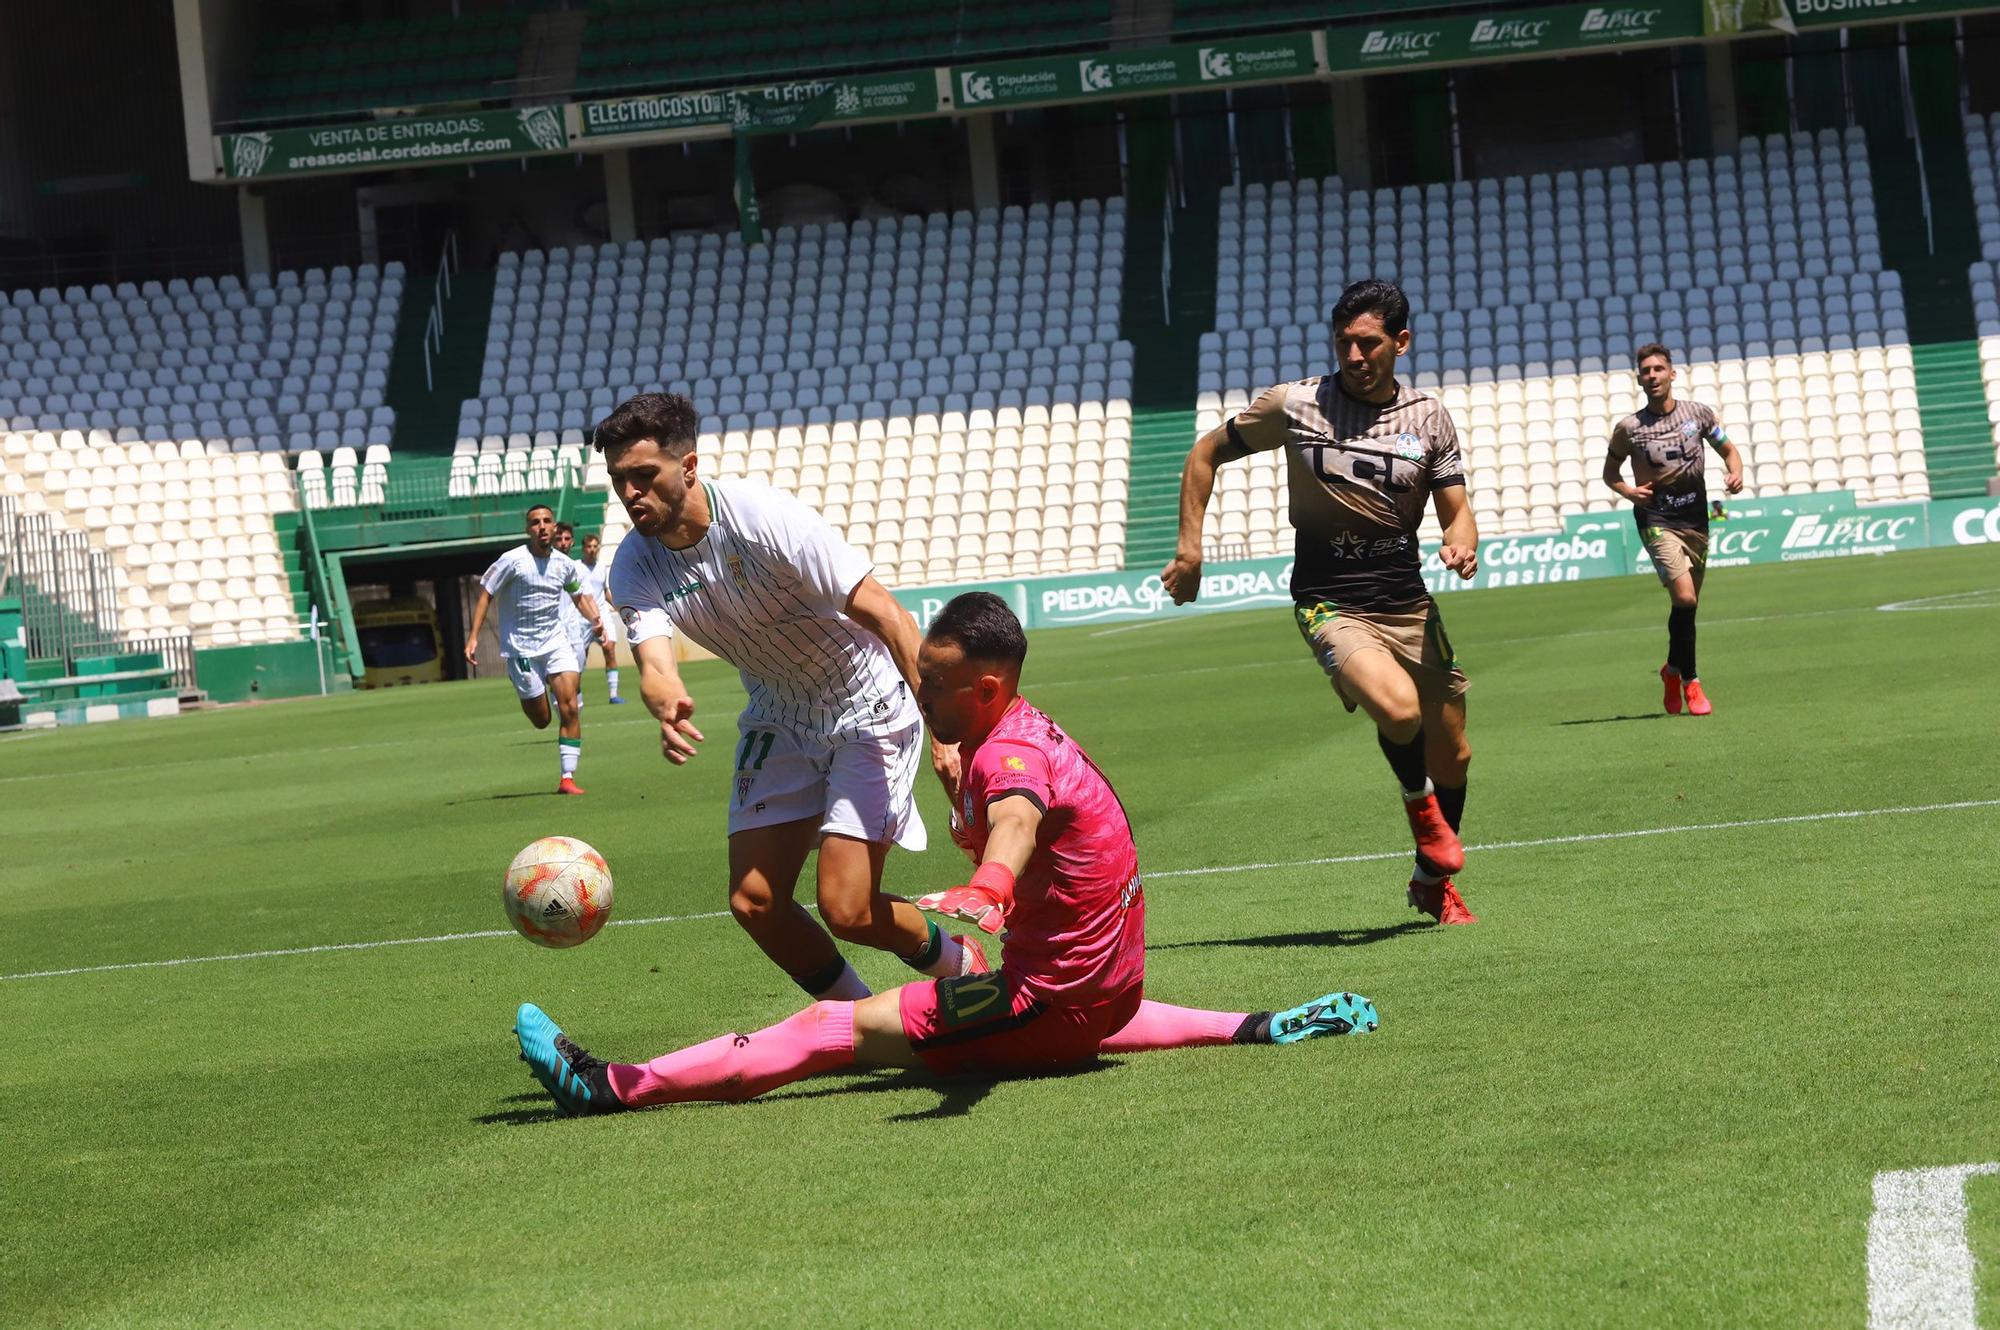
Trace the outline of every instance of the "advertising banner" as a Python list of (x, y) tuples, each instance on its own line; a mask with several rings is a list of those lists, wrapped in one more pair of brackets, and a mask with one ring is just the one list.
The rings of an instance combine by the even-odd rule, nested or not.
[(1571, 5), (1529, 9), (1485, 16), (1459, 17), (1440, 16), (1425, 20), (1335, 28), (1327, 32), (1327, 63), (1334, 73), (1351, 73), (1604, 50), (1632, 44), (1699, 39), (1705, 31), (1701, 0), (1654, 0), (1650, 3)]
[[(1796, 511), (1777, 511), (1711, 524), (1709, 568), (1804, 561), (1940, 547), (2000, 544), (2000, 498), (1932, 504), (1912, 503), (1856, 508), (1851, 492), (1795, 496), (1781, 502)], [(1030, 629), (1139, 622), (1174, 615), (1253, 609), (1285, 610), (1291, 606), (1291, 558), (1271, 558), (1206, 565), (1199, 599), (1190, 606), (1174, 606), (1156, 574), (1131, 571), (899, 590), (894, 594), (924, 628), (952, 597), (974, 589), (999, 594)], [(1628, 513), (1578, 518), (1575, 529), (1558, 534), (1500, 537), (1480, 541), (1480, 570), (1469, 583), (1444, 567), (1432, 542), (1421, 545), (1422, 577), (1431, 593), (1581, 581), (1628, 574), (1652, 575), (1652, 567)]]
[(545, 106), (501, 111), (480, 111), (440, 116), (396, 118), (315, 128), (275, 130), (223, 136), (223, 173), (230, 179), (260, 178), (319, 171), (355, 171), (568, 151), (569, 141), (561, 106)]
[(673, 92), (582, 103), (579, 108), (581, 137), (588, 140), (624, 135), (655, 135), (684, 131), (789, 132), (827, 123), (934, 115), (938, 109), (935, 72), (925, 69), (883, 74), (858, 74), (847, 78), (766, 85), (744, 89)]
[(1311, 34), (1295, 33), (1263, 37), (1220, 40), (1207, 44), (1135, 49), (955, 67), (950, 71), (952, 95), (958, 109), (1001, 108), (1044, 102), (1088, 100), (1100, 96), (1128, 96), (1228, 86), (1248, 82), (1312, 78), (1318, 73)]

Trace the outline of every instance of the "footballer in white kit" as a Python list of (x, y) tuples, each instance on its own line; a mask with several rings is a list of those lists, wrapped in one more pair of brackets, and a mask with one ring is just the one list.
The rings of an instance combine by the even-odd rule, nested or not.
[[(892, 951), (921, 972), (943, 977), (986, 967), (977, 943), (944, 936), (916, 907), (879, 889), (888, 846), (919, 850), (927, 843), (912, 788), (927, 751), (949, 790), (956, 775), (956, 749), (927, 747), (913, 694), (919, 633), (913, 619), (872, 575), (872, 563), (797, 498), (759, 483), (699, 480), (695, 408), (678, 394), (641, 394), (623, 404), (593, 432), (615, 491), (634, 523), (613, 560), (608, 589), (640, 667), (642, 695), (661, 726), (663, 756), (678, 766), (695, 756), (703, 737), (692, 721), (694, 704), (678, 671), (671, 640), (679, 632), (737, 667), (749, 699), (738, 725), (728, 816), (732, 912), (763, 950), (815, 998), (850, 999), (868, 992), (827, 935)], [(806, 857), (817, 849), (820, 925), (791, 898)]]
[(576, 659), (578, 674), (578, 706), (583, 706), (582, 675), (587, 666), (589, 649), (592, 644), (601, 642), (605, 657), (608, 700), (617, 704), (624, 700), (617, 695), (614, 642), (617, 631), (608, 615), (608, 604), (603, 583), (604, 572), (596, 568), (595, 553), (599, 541), (595, 535), (586, 538), (580, 559), (576, 547), (576, 534), (573, 524), (561, 521), (557, 526), (556, 549), (576, 560), (583, 590), (597, 607), (599, 618), (587, 619), (566, 599), (562, 606), (562, 613)]
[(564, 612), (570, 605), (587, 623), (597, 623), (597, 606), (585, 586), (583, 565), (554, 547), (557, 525), (553, 512), (543, 504), (527, 510), (527, 543), (503, 553), (483, 574), (463, 654), (469, 665), (476, 666), (478, 637), (490, 606), (499, 603), (498, 633), (503, 658), (525, 714), (536, 729), (546, 728), (551, 720), (549, 695), (554, 694), (559, 720), (560, 794), (583, 794), (574, 779), (580, 756), (581, 722), (576, 693), (580, 663)]

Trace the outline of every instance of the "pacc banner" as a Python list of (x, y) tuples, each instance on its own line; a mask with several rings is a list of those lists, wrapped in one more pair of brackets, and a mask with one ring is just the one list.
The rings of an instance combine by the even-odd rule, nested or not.
[[(1711, 525), (1709, 568), (1838, 558), (1945, 546), (2000, 544), (2000, 498), (1937, 504), (1909, 503), (1857, 508), (1850, 493), (1796, 496), (1783, 502), (1811, 510), (1736, 519)], [(897, 598), (925, 628), (951, 598), (968, 590), (989, 590), (1006, 601), (1028, 629), (1115, 624), (1176, 615), (1291, 606), (1292, 559), (1276, 558), (1206, 565), (1199, 599), (1192, 605), (1175, 607), (1156, 574), (1133, 571), (897, 590)], [(1582, 518), (1577, 530), (1548, 535), (1500, 537), (1480, 541), (1480, 569), (1469, 583), (1441, 564), (1435, 543), (1421, 546), (1422, 577), (1433, 595), (1465, 590), (1571, 582), (1637, 573), (1652, 576), (1651, 565), (1628, 514)]]
[(677, 131), (786, 132), (825, 123), (932, 115), (938, 110), (935, 71), (928, 69), (885, 74), (857, 75), (849, 78), (768, 85), (743, 89), (660, 94), (582, 103), (579, 108), (581, 135), (586, 140), (624, 135), (672, 133)]
[(321, 171), (350, 171), (568, 151), (569, 143), (562, 107), (543, 106), (516, 110), (471, 112), (443, 116), (396, 118), (316, 128), (277, 130), (224, 136), (222, 141), (225, 175), (234, 180)]
[(1655, 0), (1638, 4), (1567, 5), (1472, 17), (1435, 17), (1428, 20), (1337, 28), (1327, 32), (1327, 64), (1333, 72), (1360, 72), (1611, 49), (1631, 44), (1691, 40), (1704, 36), (1703, 0)]
[(958, 109), (999, 108), (1044, 102), (1084, 100), (1099, 96), (1126, 96), (1220, 87), (1249, 82), (1313, 78), (1318, 72), (1311, 34), (1295, 33), (1176, 46), (1109, 51), (1071, 56), (953, 67), (949, 73), (952, 96)]

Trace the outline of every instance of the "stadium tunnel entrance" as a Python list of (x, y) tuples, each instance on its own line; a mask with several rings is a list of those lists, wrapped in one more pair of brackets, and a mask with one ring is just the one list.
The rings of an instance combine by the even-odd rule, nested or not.
[[(335, 574), (342, 582), (348, 607), (347, 622), (334, 630), (350, 635), (350, 660), (356, 661), (356, 686), (367, 688), (464, 679), (504, 677), (496, 613), (489, 612), (478, 643), (478, 666), (467, 666), (462, 649), (479, 593), (479, 578), (499, 555), (521, 543), (519, 535), (504, 539), (484, 538), (348, 551), (333, 556)], [(578, 541), (594, 531), (578, 527)], [(602, 665), (595, 648), (591, 663)]]

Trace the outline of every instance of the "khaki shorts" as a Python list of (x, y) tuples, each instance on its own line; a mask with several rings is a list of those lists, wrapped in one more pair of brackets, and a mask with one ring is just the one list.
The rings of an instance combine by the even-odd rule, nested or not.
[(1669, 586), (1681, 576), (1689, 575), (1698, 588), (1703, 578), (1709, 541), (1707, 531), (1679, 528), (1657, 527), (1641, 527), (1640, 534), (1662, 585)]
[(1295, 620), (1348, 711), (1354, 711), (1356, 703), (1341, 686), (1341, 667), (1357, 653), (1373, 650), (1385, 651), (1405, 668), (1417, 685), (1420, 700), (1427, 704), (1456, 700), (1467, 691), (1470, 682), (1458, 666), (1435, 602), (1415, 611), (1400, 613), (1343, 609), (1324, 601), (1308, 606), (1295, 606)]

